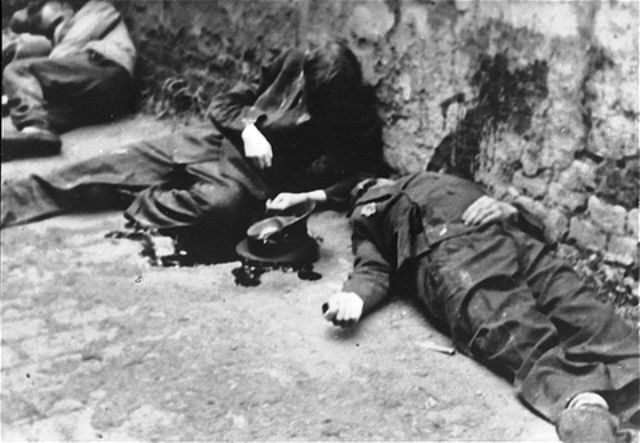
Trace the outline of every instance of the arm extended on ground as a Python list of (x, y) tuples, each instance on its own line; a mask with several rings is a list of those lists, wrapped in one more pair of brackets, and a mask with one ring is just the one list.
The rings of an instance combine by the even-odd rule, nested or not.
[(355, 257), (353, 269), (343, 287), (342, 291), (331, 296), (323, 306), (323, 314), (326, 320), (343, 327), (351, 325), (360, 320), (362, 314), (368, 312), (388, 296), (392, 266), (377, 245), (382, 243), (382, 233), (378, 231), (376, 221), (362, 216), (356, 216), (353, 220), (352, 248)]

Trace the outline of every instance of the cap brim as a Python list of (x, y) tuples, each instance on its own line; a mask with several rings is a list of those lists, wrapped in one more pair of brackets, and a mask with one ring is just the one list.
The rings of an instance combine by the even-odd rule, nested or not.
[(265, 256), (256, 254), (250, 250), (247, 238), (236, 245), (236, 251), (239, 256), (245, 259), (262, 263), (276, 265), (293, 264), (316, 261), (318, 257), (318, 245), (312, 238), (307, 237), (291, 245), (290, 250), (282, 253)]

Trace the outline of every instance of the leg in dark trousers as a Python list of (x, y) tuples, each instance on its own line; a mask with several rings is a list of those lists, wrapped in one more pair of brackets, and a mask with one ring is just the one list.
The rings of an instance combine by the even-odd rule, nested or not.
[[(597, 301), (593, 289), (584, 284), (573, 269), (549, 253), (525, 260), (524, 276), (536, 299), (536, 309), (547, 317), (555, 326), (560, 344), (558, 348), (542, 356), (527, 374), (519, 375), (521, 396), (535, 406), (537, 401), (540, 408), (549, 409), (558, 413), (573, 393), (586, 390), (598, 393), (606, 399), (613, 414), (638, 425), (640, 403), (638, 384), (640, 377), (640, 352), (637, 332), (616, 315), (612, 307)], [(524, 251), (529, 250), (532, 240), (522, 234), (518, 239)], [(539, 398), (540, 391), (547, 393), (545, 397)], [(559, 401), (545, 403), (555, 398)]]
[[(614, 314), (612, 309), (596, 301), (593, 292), (585, 288), (572, 270), (550, 256), (532, 239), (521, 233), (511, 235), (487, 232), (485, 236), (481, 233), (454, 241), (454, 246), (435, 252), (435, 261), (449, 265), (440, 267), (442, 285), (439, 290), (447, 320), (457, 345), (491, 368), (513, 381), (522, 399), (549, 420), (554, 421), (570, 399), (580, 392), (593, 391), (611, 399), (638, 381), (638, 342), (633, 330)], [(627, 420), (637, 409), (637, 391), (634, 407), (612, 404), (612, 411)], [(514, 273), (507, 256), (518, 258), (520, 263), (518, 271)], [(464, 279), (456, 277), (465, 273), (472, 276), (469, 287), (458, 283)], [(537, 251), (528, 258), (527, 251)]]
[(7, 65), (3, 73), (3, 88), (9, 99), (10, 115), (17, 130), (28, 126), (34, 126), (60, 133), (81, 126), (114, 119), (129, 110), (131, 106), (131, 79), (129, 73), (122, 67), (92, 52), (87, 52), (58, 59), (42, 58), (31, 58), (15, 61)]
[(175, 173), (179, 166), (174, 160), (174, 153), (187, 143), (205, 154), (218, 148), (206, 142), (205, 137), (189, 136), (183, 133), (177, 133), (150, 141), (140, 141), (101, 155), (68, 166), (43, 176), (34, 174), (24, 179), (12, 180), (3, 183), (2, 190), (0, 227), (6, 227), (45, 218), (64, 213), (113, 208), (125, 209), (133, 200), (136, 194), (146, 188), (162, 184), (179, 187), (185, 185), (177, 182), (181, 175)]
[[(137, 194), (134, 200), (125, 212), (125, 216), (140, 226), (154, 228), (177, 239), (178, 247), (189, 252), (189, 256), (196, 261), (225, 261), (234, 255), (235, 246), (243, 237), (250, 223), (260, 214), (264, 214), (264, 198), (260, 193), (266, 193), (266, 187), (258, 181), (231, 143), (225, 142), (215, 143), (203, 151), (209, 153), (213, 158), (206, 160), (175, 164), (171, 181), (148, 187)], [(213, 150), (213, 145), (221, 147)]]
[(55, 172), (45, 177), (34, 175), (26, 179), (4, 183), (2, 189), (2, 216), (0, 227), (7, 227), (64, 213), (113, 208), (126, 209), (125, 216), (139, 226), (158, 230), (165, 234), (177, 237), (183, 246), (194, 254), (210, 258), (214, 255), (226, 255), (241, 238), (255, 215), (264, 211), (264, 197), (266, 189), (251, 172), (234, 147), (215, 134), (179, 133), (151, 141), (135, 143), (108, 154), (92, 158)]

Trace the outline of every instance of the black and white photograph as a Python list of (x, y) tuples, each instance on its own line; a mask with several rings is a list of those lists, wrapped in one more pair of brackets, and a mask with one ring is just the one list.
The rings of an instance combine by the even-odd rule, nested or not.
[(636, 0), (2, 0), (2, 122), (0, 156), (0, 441), (69, 442), (347, 441), (640, 443), (640, 264), (639, 260), (640, 118), (640, 3)]

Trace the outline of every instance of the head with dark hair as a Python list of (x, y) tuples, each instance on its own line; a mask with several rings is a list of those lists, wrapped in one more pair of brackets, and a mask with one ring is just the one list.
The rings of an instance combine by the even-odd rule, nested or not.
[(330, 118), (343, 119), (354, 112), (362, 105), (363, 85), (360, 63), (354, 54), (343, 41), (332, 40), (322, 47), (312, 50), (305, 58), (304, 69), (306, 102), (311, 115), (317, 118)]

